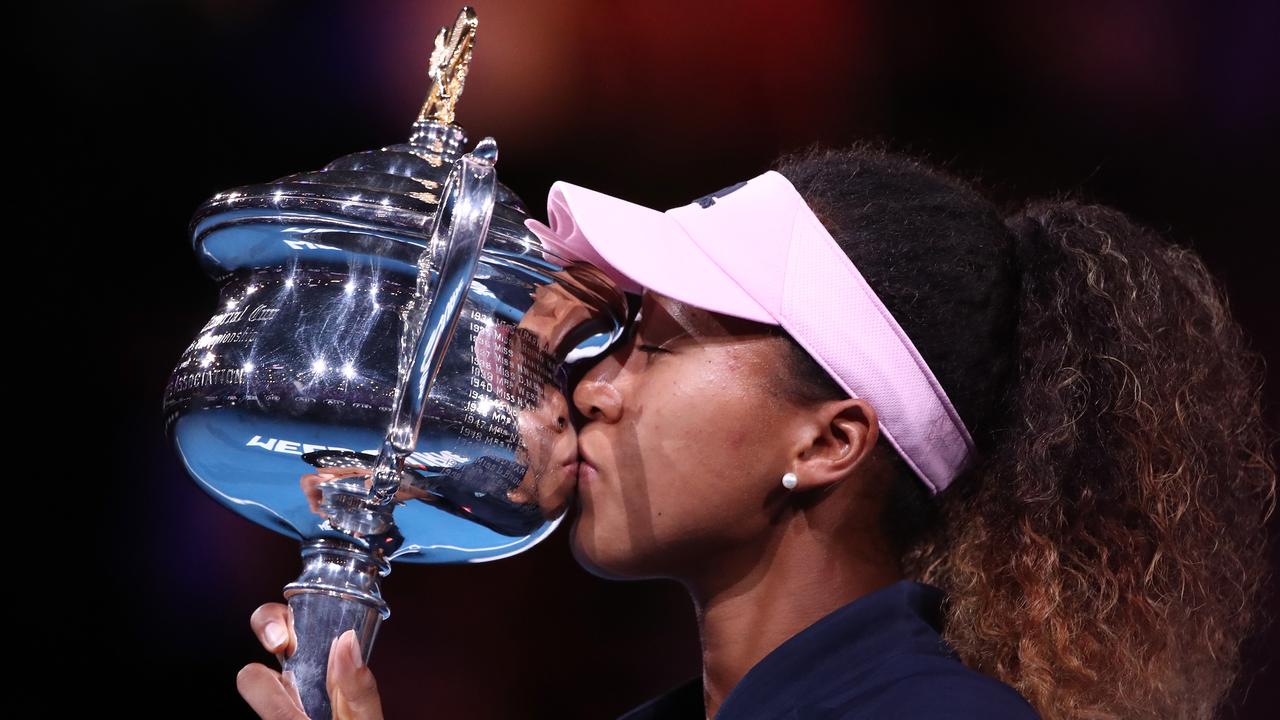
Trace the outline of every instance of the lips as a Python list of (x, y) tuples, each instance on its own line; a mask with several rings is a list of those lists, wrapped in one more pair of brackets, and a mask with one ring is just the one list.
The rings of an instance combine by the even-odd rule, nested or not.
[(585, 480), (588, 474), (593, 478), (595, 474), (595, 468), (591, 464), (585, 455), (578, 455), (570, 462), (566, 463), (567, 472), (580, 484)]
[(583, 443), (584, 437), (584, 433), (580, 432), (578, 438), (578, 470), (577, 475), (579, 486), (596, 481), (598, 478), (598, 472), (597, 468), (592, 461), (592, 456), (585, 444)]

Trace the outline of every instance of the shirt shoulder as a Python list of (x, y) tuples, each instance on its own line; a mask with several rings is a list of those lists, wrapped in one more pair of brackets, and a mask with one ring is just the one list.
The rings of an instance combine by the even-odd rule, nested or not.
[(815, 704), (811, 712), (798, 712), (798, 720), (858, 720), (874, 718), (910, 720), (1040, 720), (1040, 716), (1027, 700), (1011, 687), (949, 658), (912, 656), (886, 659), (884, 682), (862, 684), (860, 690), (849, 694), (836, 692), (830, 699)]

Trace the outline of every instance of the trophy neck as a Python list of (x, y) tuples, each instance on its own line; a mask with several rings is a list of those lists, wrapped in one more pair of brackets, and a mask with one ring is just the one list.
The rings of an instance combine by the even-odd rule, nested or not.
[(412, 127), (408, 145), (420, 152), (420, 156), (429, 161), (436, 160), (432, 164), (438, 166), (438, 163), (452, 164), (462, 155), (467, 138), (465, 133), (461, 127), (453, 124), (447, 124), (431, 119), (418, 119)]

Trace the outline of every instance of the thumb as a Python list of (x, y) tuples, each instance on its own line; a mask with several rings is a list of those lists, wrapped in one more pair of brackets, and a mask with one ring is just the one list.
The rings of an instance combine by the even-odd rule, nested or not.
[(331, 704), (333, 720), (383, 720), (382, 708), (375, 678), (368, 666), (364, 664), (359, 643), (354, 630), (348, 630), (334, 640), (330, 650), (326, 682)]

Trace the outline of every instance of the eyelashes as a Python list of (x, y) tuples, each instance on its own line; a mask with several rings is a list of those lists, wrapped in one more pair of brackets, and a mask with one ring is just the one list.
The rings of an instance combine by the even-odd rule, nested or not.
[[(618, 343), (620, 345), (629, 343), (639, 339), (639, 328), (642, 315), (642, 310), (632, 322), (626, 326), (623, 336), (619, 338)], [(665, 353), (669, 353), (670, 351), (662, 347), (649, 344), (637, 344), (636, 349), (647, 354)]]
[[(643, 308), (637, 312), (634, 319), (626, 325), (623, 335), (617, 340), (617, 346), (628, 344), (639, 340), (641, 334), (639, 329), (643, 315)], [(647, 354), (671, 353), (671, 351), (663, 347), (650, 344), (636, 344), (636, 349)]]

